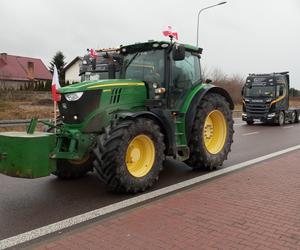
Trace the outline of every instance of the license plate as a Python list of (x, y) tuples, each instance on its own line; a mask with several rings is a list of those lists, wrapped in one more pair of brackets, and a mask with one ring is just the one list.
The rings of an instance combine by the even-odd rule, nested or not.
[(258, 119), (253, 119), (254, 122), (260, 122), (262, 120)]

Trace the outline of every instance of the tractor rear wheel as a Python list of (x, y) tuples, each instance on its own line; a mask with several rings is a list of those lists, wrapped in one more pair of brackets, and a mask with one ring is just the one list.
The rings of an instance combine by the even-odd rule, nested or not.
[(187, 162), (190, 167), (196, 170), (211, 170), (222, 165), (228, 154), (231, 150), (231, 145), (233, 141), (233, 123), (232, 114), (228, 103), (224, 97), (218, 94), (210, 93), (203, 98), (198, 106), (192, 130), (189, 144), (190, 150), (190, 158)]
[(57, 160), (57, 165), (56, 169), (52, 174), (56, 175), (58, 178), (65, 179), (74, 179), (79, 178), (83, 176), (88, 172), (93, 170), (92, 163), (92, 159), (90, 155), (85, 156), (82, 160), (69, 160), (61, 159)]
[(125, 120), (114, 126), (111, 126), (106, 132), (97, 138), (97, 146), (94, 150), (95, 159), (93, 164), (98, 174), (99, 178), (113, 190), (118, 192), (135, 193), (145, 190), (150, 187), (158, 180), (159, 174), (163, 167), (164, 153), (165, 147), (164, 138), (159, 126), (149, 119), (141, 118), (133, 120)]

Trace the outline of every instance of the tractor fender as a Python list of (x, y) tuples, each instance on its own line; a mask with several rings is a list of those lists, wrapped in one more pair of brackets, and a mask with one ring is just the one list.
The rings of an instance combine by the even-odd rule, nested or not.
[(162, 113), (164, 113), (164, 112), (160, 110), (153, 110), (153, 112), (149, 111), (127, 112), (129, 111), (122, 112), (118, 112), (117, 114), (118, 118), (124, 119), (147, 118), (152, 120), (156, 122), (160, 127), (164, 136), (164, 140), (166, 148), (166, 151), (165, 151), (167, 155), (173, 155), (173, 157), (176, 153), (176, 147), (175, 132), (175, 128), (176, 127), (172, 126), (173, 122), (169, 120), (168, 116)]
[(205, 95), (209, 94), (210, 93), (215, 93), (220, 95), (224, 97), (229, 104), (230, 109), (233, 110), (234, 108), (234, 104), (232, 99), (228, 92), (225, 89), (211, 85), (201, 88), (193, 97), (189, 105), (189, 107), (186, 113), (185, 122), (186, 120), (186, 129), (187, 141), (189, 142), (191, 132), (196, 113), (197, 109), (197, 107)]

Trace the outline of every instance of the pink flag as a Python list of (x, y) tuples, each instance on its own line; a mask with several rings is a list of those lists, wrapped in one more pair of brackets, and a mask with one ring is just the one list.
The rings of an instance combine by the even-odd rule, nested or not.
[(167, 27), (163, 32), (163, 34), (164, 36), (173, 38), (174, 37), (177, 41), (178, 39), (178, 33), (174, 31), (173, 31), (171, 26), (167, 26)]
[(89, 54), (91, 58), (96, 58), (97, 54), (94, 49), (90, 48), (92, 49), (89, 49)]
[(57, 90), (61, 87), (59, 83), (58, 72), (56, 66), (57, 65), (54, 65), (54, 69), (52, 83), (52, 95), (54, 102), (60, 101), (61, 97), (61, 96), (58, 92), (57, 94)]

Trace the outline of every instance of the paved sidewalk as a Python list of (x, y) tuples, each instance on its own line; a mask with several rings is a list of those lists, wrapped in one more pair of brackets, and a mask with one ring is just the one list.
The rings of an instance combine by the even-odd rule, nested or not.
[(84, 227), (75, 230), (35, 246), (35, 248), (41, 249), (187, 249), (300, 249), (300, 151), (296, 151), (242, 170), (198, 185), (192, 188), (128, 211), (118, 214)]

